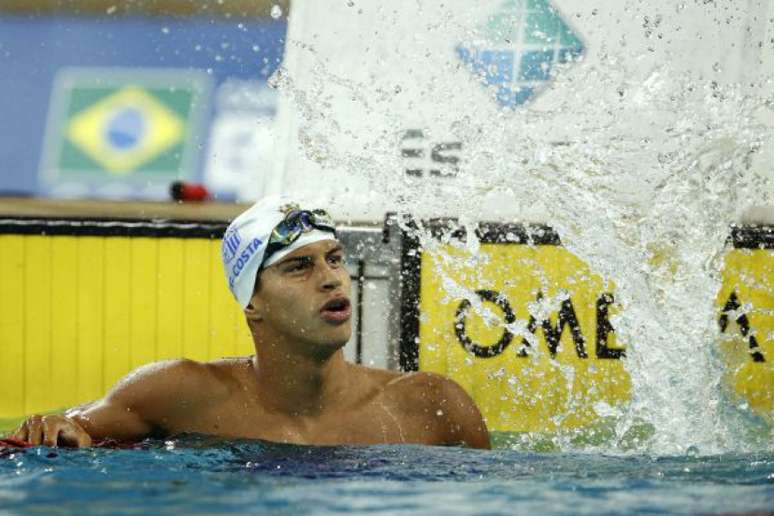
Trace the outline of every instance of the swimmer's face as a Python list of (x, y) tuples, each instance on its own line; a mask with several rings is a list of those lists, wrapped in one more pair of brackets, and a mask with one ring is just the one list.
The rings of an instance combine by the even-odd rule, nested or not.
[(273, 335), (289, 342), (301, 342), (307, 351), (326, 353), (343, 347), (350, 338), (352, 308), (349, 300), (351, 283), (349, 274), (344, 265), (344, 250), (338, 241), (324, 240), (307, 245), (294, 251), (275, 264), (264, 269), (260, 275), (260, 286), (253, 295), (251, 303), (260, 318), (259, 329), (268, 339)]

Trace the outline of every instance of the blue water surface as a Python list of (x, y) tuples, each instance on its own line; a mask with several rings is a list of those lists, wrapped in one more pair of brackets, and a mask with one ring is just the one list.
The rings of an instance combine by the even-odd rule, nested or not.
[(774, 509), (774, 453), (684, 457), (619, 456), (585, 453), (530, 453), (505, 449), (490, 451), (423, 446), (313, 447), (246, 441), (227, 441), (199, 436), (190, 436), (172, 441), (146, 441), (137, 449), (98, 449), (82, 450), (37, 448), (0, 454), (0, 511), (12, 513), (95, 513), (99, 514), (176, 513), (199, 514), (224, 513), (325, 514), (330, 513), (513, 514), (517, 513), (584, 514), (658, 513), (688, 514), (763, 511)]

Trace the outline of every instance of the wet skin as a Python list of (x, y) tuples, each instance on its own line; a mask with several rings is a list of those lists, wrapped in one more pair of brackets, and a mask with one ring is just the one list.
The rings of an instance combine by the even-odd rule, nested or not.
[(427, 373), (402, 373), (363, 367), (345, 362), (342, 349), (351, 336), (350, 276), (344, 266), (343, 250), (337, 241), (325, 240), (302, 247), (260, 273), (259, 286), (244, 312), (256, 346), (256, 355), (207, 363), (184, 360), (160, 362), (141, 367), (120, 381), (103, 399), (67, 411), (65, 416), (32, 416), (10, 436), (37, 444), (77, 446), (90, 446), (95, 439), (139, 440), (148, 436), (169, 436), (187, 431), (230, 437), (314, 445), (407, 443), (433, 445), (461, 445), (485, 449), (490, 446), (487, 428), (475, 404), (457, 383), (438, 375)]

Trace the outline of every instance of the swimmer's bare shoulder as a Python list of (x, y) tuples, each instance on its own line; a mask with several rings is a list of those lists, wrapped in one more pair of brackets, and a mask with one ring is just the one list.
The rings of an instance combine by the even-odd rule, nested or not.
[(423, 429), (430, 427), (435, 436), (435, 444), (450, 445), (461, 445), (474, 448), (491, 449), (488, 430), (479, 410), (468, 394), (453, 380), (437, 374), (426, 372), (414, 372), (395, 375), (384, 387), (385, 395), (397, 400), (401, 411), (413, 425), (423, 425)]
[(90, 446), (93, 440), (108, 438), (131, 441), (141, 439), (154, 434), (168, 434), (173, 429), (185, 424), (186, 420), (200, 413), (229, 396), (232, 381), (228, 369), (217, 363), (201, 363), (186, 359), (152, 363), (134, 370), (121, 380), (102, 398), (94, 402), (68, 410), (64, 416), (31, 416), (11, 436), (34, 444), (80, 446)]

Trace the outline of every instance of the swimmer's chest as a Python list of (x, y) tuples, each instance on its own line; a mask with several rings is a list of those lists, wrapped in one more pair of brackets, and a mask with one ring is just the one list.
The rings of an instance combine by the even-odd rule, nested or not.
[(408, 411), (391, 400), (376, 399), (355, 409), (331, 413), (317, 417), (298, 417), (268, 413), (254, 404), (237, 399), (198, 414), (192, 414), (184, 421), (179, 421), (168, 429), (170, 433), (193, 432), (235, 438), (257, 439), (279, 442), (314, 445), (329, 445), (348, 444), (355, 445), (408, 443), (413, 444), (442, 444), (439, 436), (443, 433), (436, 420), (429, 415), (419, 414), (415, 411)]

